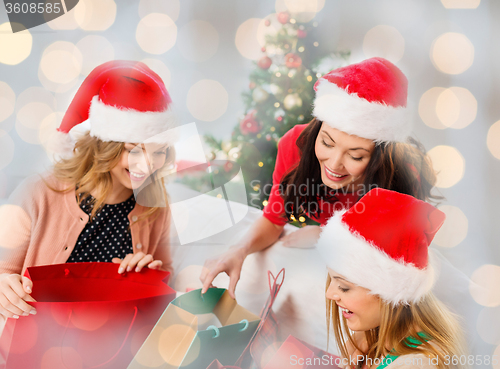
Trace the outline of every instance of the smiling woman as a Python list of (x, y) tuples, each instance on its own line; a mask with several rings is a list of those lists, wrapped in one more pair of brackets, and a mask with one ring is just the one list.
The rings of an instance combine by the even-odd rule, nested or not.
[(466, 357), (463, 341), (463, 333), (456, 317), (431, 293), (437, 273), (434, 269), (433, 260), (428, 253), (428, 248), (434, 236), (444, 222), (445, 214), (431, 205), (407, 195), (383, 189), (372, 189), (356, 205), (333, 216), (323, 228), (316, 247), (328, 266), (328, 274), (326, 287), (327, 329), (332, 328), (342, 356), (352, 363), (351, 367), (360, 367), (372, 369), (393, 368), (450, 369), (450, 357)]
[[(176, 138), (168, 131), (177, 125), (171, 108), (172, 102), (161, 78), (144, 64), (130, 61), (112, 61), (95, 68), (85, 80), (72, 101), (55, 136), (61, 154), (65, 154), (48, 173), (28, 179), (12, 194), (11, 201), (21, 207), (30, 218), (30, 223), (13, 220), (14, 229), (9, 231), (22, 236), (23, 242), (12, 247), (10, 255), (0, 261), (0, 314), (15, 318), (37, 312), (27, 301), (31, 301), (32, 283), (28, 278), (22, 276), (27, 267), (40, 265), (79, 262), (115, 262), (119, 273), (135, 270), (139, 272), (144, 268), (172, 270), (169, 239), (170, 216), (163, 176), (174, 163), (175, 155), (172, 145)], [(82, 127), (90, 127), (77, 141), (73, 141), (69, 133)]]
[[(313, 120), (307, 124), (294, 125), (280, 140), (273, 176), (273, 185), (262, 217), (239, 243), (220, 258), (207, 260), (201, 277), (205, 291), (219, 272), (226, 272), (230, 277), (229, 291), (234, 297), (234, 288), (239, 278), (243, 262), (248, 254), (262, 250), (278, 240), (287, 222), (307, 217), (323, 225), (338, 211), (351, 207), (372, 188), (379, 187), (414, 196), (422, 200), (436, 199), (430, 192), (436, 181), (436, 176), (422, 146), (410, 136), (411, 128), (406, 107), (408, 82), (402, 71), (389, 61), (382, 58), (373, 58), (332, 71), (319, 78), (315, 85), (316, 95), (314, 102)], [(320, 228), (312, 224), (281, 238), (285, 247), (313, 247), (318, 237)]]

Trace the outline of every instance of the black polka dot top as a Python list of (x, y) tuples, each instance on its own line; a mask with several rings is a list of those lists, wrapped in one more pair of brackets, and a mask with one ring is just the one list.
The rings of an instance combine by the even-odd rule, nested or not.
[[(135, 205), (135, 200), (133, 195), (128, 199), (122, 203), (114, 204), (105, 204), (92, 221), (89, 221), (79, 236), (75, 246), (67, 262), (111, 262), (114, 257), (123, 258), (128, 254), (133, 252), (132, 240), (129, 228), (129, 220), (127, 216), (133, 209)], [(86, 213), (90, 215), (93, 208), (93, 197), (90, 196), (80, 204), (80, 208)]]

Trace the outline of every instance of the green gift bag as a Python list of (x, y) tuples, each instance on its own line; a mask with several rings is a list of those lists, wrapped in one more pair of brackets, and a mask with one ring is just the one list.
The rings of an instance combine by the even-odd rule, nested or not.
[[(239, 305), (229, 295), (226, 289), (212, 288), (201, 296), (201, 289), (186, 293), (173, 300), (164, 312), (127, 369), (159, 368), (164, 369), (196, 369), (205, 368), (216, 359), (225, 366), (234, 364), (248, 344), (259, 324), (260, 318)], [(207, 323), (207, 318), (211, 318), (211, 322)], [(205, 327), (208, 323), (216, 323)]]

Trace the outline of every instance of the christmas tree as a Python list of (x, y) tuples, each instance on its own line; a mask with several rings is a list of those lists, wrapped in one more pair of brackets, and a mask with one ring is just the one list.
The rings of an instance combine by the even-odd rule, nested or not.
[[(349, 53), (344, 52), (334, 53), (323, 58), (319, 57), (319, 44), (315, 40), (316, 22), (301, 23), (287, 12), (270, 15), (265, 21), (265, 26), (273, 29), (266, 36), (265, 45), (262, 49), (263, 55), (255, 64), (255, 68), (250, 75), (249, 89), (243, 93), (246, 112), (234, 129), (230, 141), (219, 140), (211, 136), (204, 136), (207, 142), (212, 148), (212, 159), (226, 159), (236, 162), (241, 166), (249, 199), (249, 205), (260, 208), (266, 206), (270, 191), (277, 153), (277, 144), (282, 136), (295, 125), (309, 122), (312, 118), (312, 105), (314, 97), (314, 84), (321, 75), (336, 67), (348, 58)], [(229, 173), (232, 168), (225, 165), (224, 170)], [(306, 224), (307, 220), (301, 217), (301, 221)], [(215, 168), (218, 173), (222, 168)]]

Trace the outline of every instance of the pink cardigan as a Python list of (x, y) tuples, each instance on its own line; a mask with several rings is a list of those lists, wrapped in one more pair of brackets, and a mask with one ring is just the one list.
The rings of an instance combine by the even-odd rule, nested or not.
[[(80, 234), (89, 220), (89, 216), (81, 209), (77, 203), (74, 189), (63, 193), (56, 192), (48, 188), (39, 174), (28, 178), (14, 191), (7, 206), (8, 214), (7, 220), (0, 225), (0, 273), (16, 273), (23, 274), (27, 267), (51, 264), (65, 263), (70, 256)], [(128, 216), (130, 223), (132, 241), (134, 254), (141, 251), (147, 254), (152, 254), (155, 260), (163, 260), (162, 269), (173, 272), (169, 240), (170, 211), (162, 207), (156, 218), (152, 217), (137, 221), (139, 215), (148, 209), (137, 204)], [(68, 187), (49, 174), (42, 177), (54, 188), (61, 189)]]

